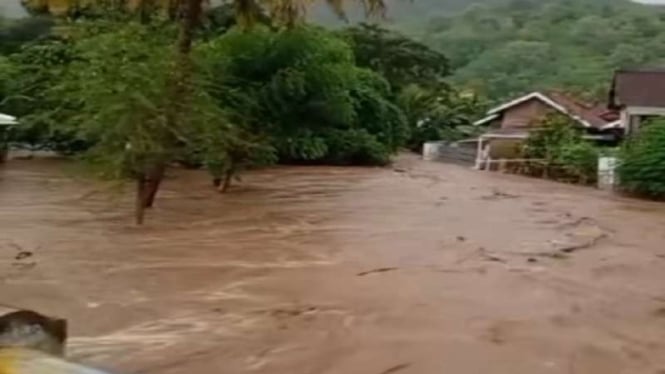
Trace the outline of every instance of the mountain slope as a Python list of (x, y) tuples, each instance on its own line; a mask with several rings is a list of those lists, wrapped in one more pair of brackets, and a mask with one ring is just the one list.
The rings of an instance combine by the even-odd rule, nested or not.
[(453, 80), (496, 99), (538, 89), (556, 88), (581, 92), (593, 96), (601, 96), (610, 80), (613, 70), (623, 67), (646, 66), (659, 66), (665, 64), (665, 13), (663, 7), (633, 3), (622, 0), (512, 0), (502, 4), (476, 5), (457, 15), (430, 18), (423, 39), (427, 44), (447, 54), (456, 70)]

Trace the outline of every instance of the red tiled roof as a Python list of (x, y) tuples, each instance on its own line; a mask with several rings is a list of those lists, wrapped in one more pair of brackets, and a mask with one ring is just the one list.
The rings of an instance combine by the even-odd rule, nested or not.
[(593, 127), (600, 128), (618, 119), (619, 114), (612, 110), (608, 110), (605, 105), (595, 104), (591, 104), (563, 93), (555, 91), (545, 92), (545, 95), (558, 104), (565, 108), (572, 116), (576, 116), (590, 124)]

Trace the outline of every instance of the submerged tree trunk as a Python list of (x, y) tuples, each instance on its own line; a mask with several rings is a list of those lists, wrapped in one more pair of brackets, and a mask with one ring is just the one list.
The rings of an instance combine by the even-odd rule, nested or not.
[(146, 204), (146, 200), (147, 186), (146, 179), (145, 175), (141, 175), (136, 178), (136, 185), (135, 208), (135, 223), (138, 225), (142, 225), (144, 221)]
[(220, 190), (221, 193), (226, 193), (230, 187), (234, 176), (234, 172), (233, 170), (229, 170), (226, 174), (224, 180), (224, 182)]
[[(179, 32), (176, 44), (176, 65), (173, 72), (169, 96), (170, 104), (168, 107), (166, 116), (169, 128), (173, 129), (177, 127), (179, 119), (177, 118), (179, 113), (184, 111), (187, 104), (187, 98), (189, 94), (187, 87), (191, 74), (191, 52), (195, 29), (202, 12), (202, 4), (203, 0), (182, 0), (180, 7), (180, 11)], [(150, 208), (154, 205), (154, 201), (158, 192), (164, 177), (167, 166), (167, 161), (162, 161), (147, 176), (144, 204), (144, 208)], [(174, 136), (171, 146), (178, 146), (178, 141)]]
[(161, 163), (152, 171), (148, 174), (146, 182), (146, 189), (145, 208), (152, 208), (158, 191), (164, 178), (166, 166), (165, 164)]

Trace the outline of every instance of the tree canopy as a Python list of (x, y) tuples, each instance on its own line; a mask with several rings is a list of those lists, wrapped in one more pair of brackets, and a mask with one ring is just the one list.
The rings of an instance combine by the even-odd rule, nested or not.
[(389, 100), (389, 83), (377, 73), (356, 66), (352, 49), (345, 41), (326, 31), (313, 27), (299, 27), (277, 33), (264, 28), (256, 28), (250, 31), (234, 30), (201, 47), (201, 53), (211, 62), (210, 67), (214, 80), (213, 93), (224, 107), (229, 108), (237, 122), (247, 123), (254, 133), (262, 133), (268, 136), (282, 161), (291, 162), (370, 163), (386, 163), (390, 154), (403, 144), (408, 134), (400, 109)]

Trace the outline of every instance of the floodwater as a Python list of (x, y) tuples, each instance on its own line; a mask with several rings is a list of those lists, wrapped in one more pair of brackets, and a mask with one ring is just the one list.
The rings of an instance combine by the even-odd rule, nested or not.
[(665, 373), (665, 205), (614, 197), (591, 189), (419, 161), (405, 156), (391, 169), (302, 167), (283, 167), (249, 173), (229, 195), (217, 195), (202, 172), (173, 170), (144, 228), (132, 226), (132, 190), (85, 181), (60, 161), (14, 161), (0, 168), (0, 301), (68, 318), (73, 331), (68, 353), (73, 359), (120, 373), (275, 374), (417, 374)]

